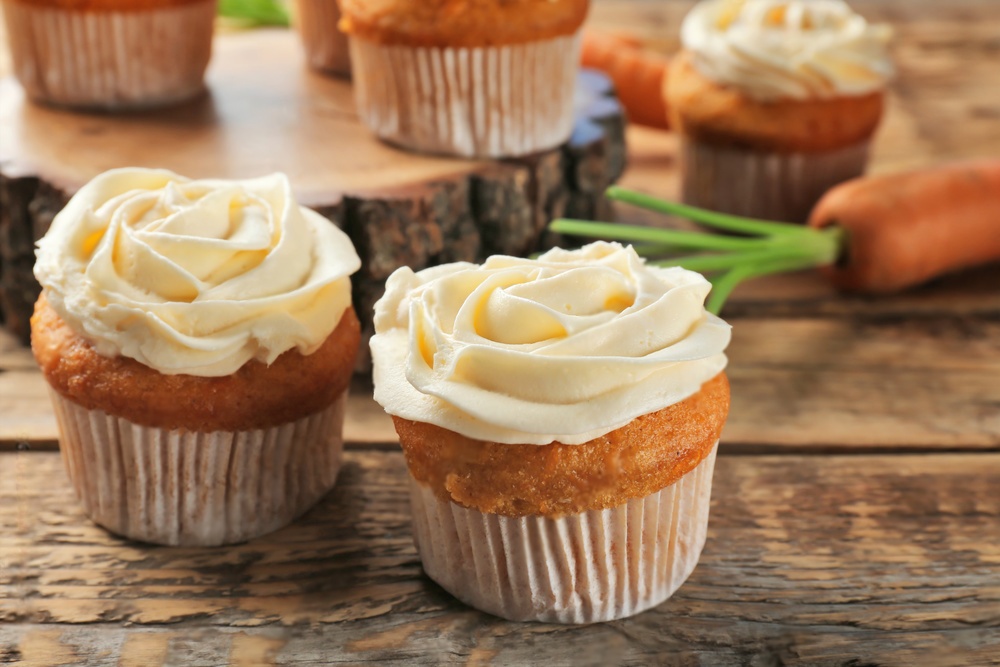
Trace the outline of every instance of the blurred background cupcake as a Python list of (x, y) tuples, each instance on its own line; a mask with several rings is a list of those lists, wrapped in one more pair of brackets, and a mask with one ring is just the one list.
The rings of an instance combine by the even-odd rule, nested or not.
[(320, 71), (343, 77), (349, 77), (351, 72), (349, 49), (346, 35), (338, 27), (341, 16), (338, 0), (295, 0), (292, 21), (301, 36), (307, 61), (311, 67)]
[(627, 617), (664, 602), (694, 570), (705, 542), (716, 447), (729, 407), (729, 385), (724, 373), (730, 326), (702, 308), (711, 285), (701, 275), (681, 269), (648, 266), (631, 247), (599, 242), (571, 251), (552, 249), (535, 260), (493, 255), (482, 264), (452, 263), (416, 272), (402, 267), (390, 276), (384, 297), (375, 305), (375, 335), (372, 339), (374, 397), (392, 416), (409, 469), (414, 536), (426, 574), (457, 598), (481, 610), (516, 621), (591, 623)]
[(578, 33), (587, 13), (589, 0), (341, 0), (342, 28), (349, 36), (357, 107), (360, 117), (380, 138), (419, 151), (475, 157), (498, 157), (523, 155), (553, 147), (567, 140), (572, 130), (575, 86), (579, 60)]
[(31, 100), (68, 107), (114, 110), (162, 106), (192, 97), (204, 88), (204, 74), (210, 59), (216, 0), (2, 0), (15, 75)]
[(841, 0), (707, 0), (694, 7), (683, 22), (681, 36), (683, 51), (671, 64), (665, 91), (673, 125), (681, 135), (682, 195), (686, 203), (734, 214), (789, 221), (804, 221), (815, 202), (831, 186), (864, 173), (870, 142), (882, 115), (886, 84), (894, 72), (887, 48), (891, 33), (887, 25), (870, 25)]
[(298, 206), (283, 174), (245, 181), (193, 181), (164, 170), (120, 169), (100, 175), (75, 194), (40, 243), (34, 273), (43, 287), (32, 321), (32, 349), (48, 384), (60, 432), (60, 449), (68, 475), (89, 517), (113, 532), (155, 544), (205, 546), (245, 541), (282, 527), (314, 505), (333, 486), (341, 464), (343, 410), (361, 333), (351, 302), (350, 276), (361, 264), (348, 237), (317, 213)]

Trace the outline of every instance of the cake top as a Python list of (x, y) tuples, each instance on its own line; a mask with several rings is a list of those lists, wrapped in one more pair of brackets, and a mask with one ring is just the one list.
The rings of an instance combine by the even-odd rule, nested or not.
[(87, 11), (92, 12), (105, 11), (114, 12), (143, 11), (165, 9), (202, 2), (206, 0), (16, 0), (22, 3), (57, 8), (72, 11)]
[(350, 275), (361, 265), (350, 239), (321, 215), (297, 205), (287, 178), (282, 173), (246, 181), (191, 180), (168, 171), (130, 168), (105, 172), (80, 189), (56, 218), (38, 246), (35, 275), (45, 289), (49, 303), (77, 334), (89, 340), (100, 355), (130, 357), (161, 373), (214, 377), (232, 374), (252, 358), (268, 364), (292, 348), (307, 356), (317, 349), (332, 332), (351, 303)]
[(581, 444), (623, 426), (639, 416), (660, 410), (697, 393), (703, 384), (724, 370), (731, 327), (702, 307), (711, 285), (699, 274), (682, 269), (647, 266), (632, 248), (600, 241), (573, 251), (553, 249), (534, 260), (495, 255), (481, 265), (454, 263), (416, 272), (404, 267), (389, 276), (385, 296), (375, 306), (375, 335), (371, 341), (375, 398), (389, 413), (409, 420), (434, 424), (474, 439), (509, 444)]
[(885, 24), (871, 25), (841, 0), (704, 0), (691, 10), (682, 24), (681, 35), (683, 46), (693, 54), (695, 67), (705, 76), (721, 84), (732, 86), (759, 100), (824, 98), (862, 95), (882, 89), (895, 72), (887, 50), (892, 30)]
[(589, 0), (419, 0), (339, 0), (343, 16), (340, 26), (343, 31), (378, 43), (419, 47), (480, 47), (524, 43), (574, 34), (584, 22), (589, 6)]

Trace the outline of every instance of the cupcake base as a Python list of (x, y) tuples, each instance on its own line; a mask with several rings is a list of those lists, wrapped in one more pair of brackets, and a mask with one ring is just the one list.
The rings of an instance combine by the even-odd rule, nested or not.
[(411, 478), (411, 499), (415, 540), (426, 573), (452, 595), (474, 608), (511, 620), (585, 624), (625, 618), (662, 603), (687, 579), (697, 563), (706, 538), (716, 445), (706, 459), (676, 483), (646, 497), (634, 499), (621, 506), (558, 518), (538, 516), (510, 517), (486, 514), (438, 499), (430, 489)]
[(473, 157), (514, 157), (552, 148), (567, 140), (572, 130), (578, 54), (578, 36), (569, 36), (521, 44), (478, 48), (417, 47), (380, 44), (353, 36), (349, 38), (358, 115), (383, 140), (418, 151)]
[(808, 153), (773, 153), (717, 146), (681, 137), (682, 195), (684, 203), (720, 212), (762, 219), (792, 222), (805, 222), (815, 204), (827, 190), (842, 182), (862, 175), (868, 159), (869, 141), (834, 150)]
[(301, 36), (307, 60), (312, 68), (338, 76), (349, 77), (351, 73), (351, 64), (348, 44), (346, 35), (339, 31), (338, 26), (341, 16), (339, 6), (335, 0), (297, 0), (294, 21), (297, 29)]
[(130, 11), (90, 11), (33, 4), (17, 0), (3, 0), (3, 6), (15, 75), (31, 99), (55, 105), (79, 108), (117, 110), (163, 106), (192, 97), (204, 89), (203, 77), (210, 58), (216, 0), (199, 0), (183, 4)]
[(247, 431), (202, 433), (148, 427), (77, 405), (51, 390), (52, 399), (61, 434), (60, 447), (67, 472), (88, 516), (110, 531), (137, 540), (165, 545), (210, 546), (246, 541), (281, 528), (308, 510), (332, 488), (340, 468), (343, 448), (342, 433), (346, 391), (328, 408), (300, 420), (271, 428)]

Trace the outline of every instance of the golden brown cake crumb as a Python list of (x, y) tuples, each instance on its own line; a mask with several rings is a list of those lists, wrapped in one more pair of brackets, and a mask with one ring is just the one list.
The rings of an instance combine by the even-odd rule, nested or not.
[(672, 125), (689, 138), (720, 146), (776, 152), (816, 152), (846, 147), (868, 139), (875, 131), (883, 110), (884, 93), (880, 91), (858, 96), (848, 96), (826, 99), (756, 101), (735, 88), (717, 84), (698, 72), (689, 53), (683, 52), (672, 61), (666, 81), (665, 90)]
[(345, 311), (338, 325), (316, 352), (306, 357), (295, 350), (284, 353), (269, 366), (257, 361), (249, 361), (233, 375), (222, 377), (199, 377), (188, 375), (164, 375), (127, 357), (106, 357), (97, 353), (89, 341), (74, 332), (49, 304), (44, 291), (37, 301), (32, 322), (32, 350), (50, 385), (66, 398), (88, 409), (98, 409), (141, 425), (168, 429), (183, 428), (191, 432), (240, 431), (271, 427), (297, 420), (327, 407), (348, 387), (360, 338), (360, 326), (352, 307)]
[(729, 409), (729, 382), (722, 372), (689, 399), (637, 418), (628, 424), (601, 437), (579, 445), (514, 445), (474, 440), (435, 425), (393, 417), (410, 471), (416, 480), (430, 486), (439, 498), (487, 513), (511, 516), (538, 515), (555, 516), (616, 507), (633, 498), (642, 498), (672, 484), (696, 467), (709, 453), (719, 437)]
[(583, 24), (590, 0), (419, 0), (341, 0), (342, 20), (340, 26), (344, 32), (379, 43), (413, 46), (478, 47), (530, 42), (573, 34)]

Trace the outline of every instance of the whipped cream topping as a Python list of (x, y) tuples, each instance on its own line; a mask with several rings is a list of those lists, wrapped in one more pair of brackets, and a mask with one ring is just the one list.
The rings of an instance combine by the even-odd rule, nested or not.
[(75, 332), (91, 341), (98, 353), (107, 356), (126, 355), (162, 373), (213, 377), (232, 374), (252, 358), (270, 364), (281, 354), (294, 348), (306, 356), (316, 350), (333, 330), (352, 301), (349, 277), (361, 264), (349, 238), (321, 215), (297, 205), (287, 178), (282, 173), (246, 181), (191, 180), (165, 170), (119, 169), (101, 174), (76, 193), (39, 243), (34, 273), (47, 292), (48, 301)]
[(702, 384), (724, 370), (731, 327), (702, 307), (711, 285), (699, 274), (681, 269), (647, 266), (632, 248), (600, 241), (575, 251), (552, 249), (535, 260), (503, 256), (490, 257), (484, 264), (454, 263), (417, 272), (401, 267), (389, 277), (384, 297), (375, 305), (375, 335), (371, 341), (375, 398), (388, 413), (414, 421), (434, 424), (474, 439), (511, 444), (581, 444), (697, 393)]
[(693, 54), (695, 67), (705, 76), (721, 84), (735, 87), (756, 99), (764, 101), (782, 98), (803, 99), (861, 95), (881, 89), (895, 73), (887, 49), (892, 29), (885, 24), (871, 25), (841, 0), (705, 0), (691, 10), (682, 24), (681, 37), (684, 47)]

